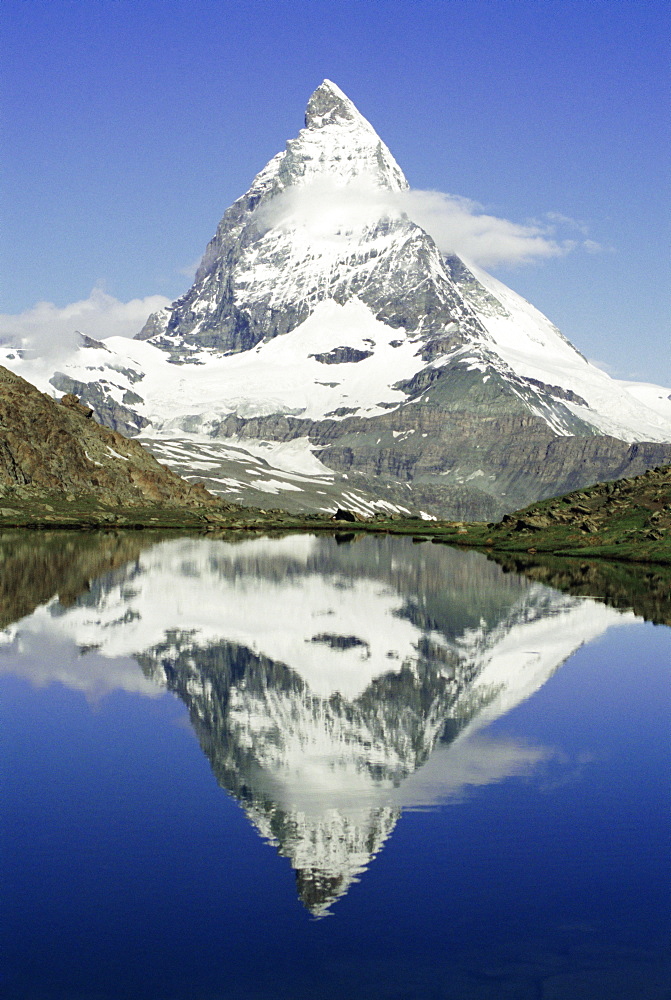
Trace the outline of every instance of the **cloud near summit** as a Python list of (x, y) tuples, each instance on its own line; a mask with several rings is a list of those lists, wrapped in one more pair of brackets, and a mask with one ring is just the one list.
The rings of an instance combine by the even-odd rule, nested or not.
[[(304, 229), (308, 238), (346, 241), (351, 233), (376, 224), (382, 218), (408, 217), (432, 236), (442, 253), (454, 252), (485, 268), (527, 264), (562, 255), (580, 245), (589, 254), (604, 249), (592, 240), (578, 238), (587, 234), (584, 226), (556, 213), (548, 213), (545, 220), (517, 223), (486, 213), (481, 205), (469, 199), (436, 191), (409, 190), (397, 192), (380, 190), (363, 181), (339, 187), (326, 178), (308, 184), (289, 188), (257, 209), (256, 216), (261, 226)], [(124, 302), (95, 287), (87, 298), (61, 307), (44, 300), (18, 314), (0, 314), (0, 342), (33, 351), (37, 355), (54, 363), (71, 352), (77, 344), (76, 330), (98, 340), (113, 336), (135, 337), (150, 314), (170, 304), (170, 300), (159, 294)], [(568, 232), (573, 238), (559, 238), (558, 231)], [(196, 271), (194, 267), (183, 271), (189, 278)]]
[(290, 228), (297, 225), (316, 238), (332, 238), (373, 225), (382, 217), (408, 217), (432, 236), (441, 252), (459, 254), (484, 267), (511, 266), (529, 263), (565, 254), (577, 245), (575, 240), (557, 238), (558, 218), (548, 215), (547, 222), (518, 223), (486, 213), (481, 205), (469, 199), (436, 191), (410, 190), (397, 192), (381, 190), (363, 181), (338, 186), (327, 180), (319, 180), (308, 184), (289, 188), (259, 208), (256, 214), (262, 226)]

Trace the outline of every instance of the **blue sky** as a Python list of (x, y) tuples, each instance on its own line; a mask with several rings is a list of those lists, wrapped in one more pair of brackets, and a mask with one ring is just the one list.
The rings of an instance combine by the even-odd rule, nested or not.
[(55, 304), (54, 314), (100, 289), (119, 302), (182, 294), (190, 283), (190, 272), (227, 206), (248, 187), (253, 176), (300, 128), (307, 98), (325, 76), (348, 94), (385, 140), (415, 189), (447, 192), (477, 201), (489, 214), (539, 228), (571, 251), (523, 265), (489, 268), (546, 313), (581, 351), (619, 376), (671, 384), (669, 289), (669, 159), (670, 7), (656, 0), (355, 0), (219, 0), (4, 0), (2, 25), (4, 149), (2, 280), (0, 307), (6, 325), (44, 299)]

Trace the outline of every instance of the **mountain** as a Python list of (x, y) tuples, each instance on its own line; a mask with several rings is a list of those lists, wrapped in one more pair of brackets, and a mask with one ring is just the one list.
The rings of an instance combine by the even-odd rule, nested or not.
[(407, 180), (385, 144), (337, 85), (325, 80), (309, 98), (304, 128), (255, 178), (249, 190), (225, 212), (188, 292), (169, 307), (151, 316), (134, 342), (116, 337), (101, 343), (85, 337), (77, 354), (46, 380), (54, 390), (80, 395), (104, 424), (141, 438), (163, 462), (234, 501), (265, 507), (272, 503), (290, 509), (328, 510), (339, 504), (367, 513), (382, 510), (488, 521), (537, 500), (599, 481), (637, 473), (671, 460), (671, 390), (614, 380), (587, 361), (540, 312), (506, 286), (456, 254), (442, 255), (432, 237), (412, 220)]
[[(463, 796), (469, 788), (529, 773), (552, 755), (552, 750), (485, 733), (486, 725), (532, 695), (577, 647), (620, 621), (633, 619), (591, 600), (557, 593), (514, 572), (506, 573), (479, 553), (413, 543), (410, 538), (368, 537), (351, 544), (305, 534), (278, 539), (219, 540), (179, 538), (127, 552), (130, 562), (120, 566), (118, 548), (102, 537), (100, 567), (109, 555), (109, 567), (75, 600), (54, 598), (0, 634), (1, 667), (24, 650), (23, 674), (37, 684), (57, 680), (96, 698), (115, 687), (152, 696), (168, 688), (187, 706), (191, 723), (219, 785), (235, 797), (260, 835), (292, 863), (300, 900), (314, 916), (323, 916), (366, 870), (392, 833), (404, 810)], [(50, 654), (46, 661), (30, 654), (48, 639)], [(93, 553), (82, 553), (82, 568), (94, 566)], [(11, 577), (20, 579), (16, 552)]]

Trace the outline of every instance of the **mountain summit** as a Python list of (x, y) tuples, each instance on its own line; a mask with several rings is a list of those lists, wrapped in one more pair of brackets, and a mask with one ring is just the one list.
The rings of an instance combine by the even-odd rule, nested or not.
[[(305, 129), (256, 176), (249, 190), (227, 210), (207, 248), (191, 290), (171, 307), (152, 316), (138, 336), (170, 351), (176, 361), (188, 361), (194, 348), (205, 347), (226, 351), (244, 351), (294, 329), (307, 320), (321, 301), (335, 301), (342, 305), (354, 298), (365, 302), (376, 312), (380, 312), (387, 272), (403, 279), (401, 293), (408, 298), (414, 296), (416, 266), (407, 273), (413, 252), (406, 262), (385, 259), (398, 251), (410, 232), (420, 241), (432, 242), (415, 226), (404, 219), (380, 221), (379, 195), (404, 191), (408, 183), (386, 146), (349, 100), (332, 84), (326, 80), (309, 99)], [(388, 288), (394, 303), (398, 302), (399, 288)]]
[(585, 359), (540, 312), (500, 282), (455, 254), (443, 255), (430, 235), (413, 220), (407, 180), (385, 144), (343, 91), (325, 80), (308, 100), (304, 129), (256, 175), (249, 190), (225, 212), (187, 294), (150, 318), (134, 342), (114, 337), (101, 344), (86, 339), (78, 355), (49, 381), (59, 391), (77, 393), (105, 423), (126, 433), (138, 433), (159, 458), (233, 500), (267, 507), (270, 493), (276, 506), (326, 510), (342, 504), (366, 513), (377, 509), (489, 520), (536, 500), (598, 481), (636, 473), (671, 460), (671, 392), (655, 386), (616, 382)]
[(326, 78), (310, 97), (306, 110), (305, 123), (306, 128), (320, 128), (326, 125), (339, 124), (346, 122), (353, 122), (370, 127), (368, 122), (361, 116), (353, 103), (336, 84)]

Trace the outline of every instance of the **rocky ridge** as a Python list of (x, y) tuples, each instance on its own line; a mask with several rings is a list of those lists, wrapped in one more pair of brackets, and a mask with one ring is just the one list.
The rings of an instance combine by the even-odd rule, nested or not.
[(25, 380), (6, 369), (0, 367), (0, 487), (6, 489), (26, 487), (91, 495), (130, 506), (147, 502), (168, 505), (187, 506), (220, 506), (220, 501), (210, 495), (201, 484), (188, 483), (163, 466), (136, 441), (127, 439), (118, 432), (100, 425), (92, 419), (93, 411), (71, 394), (67, 394), (57, 403)]

